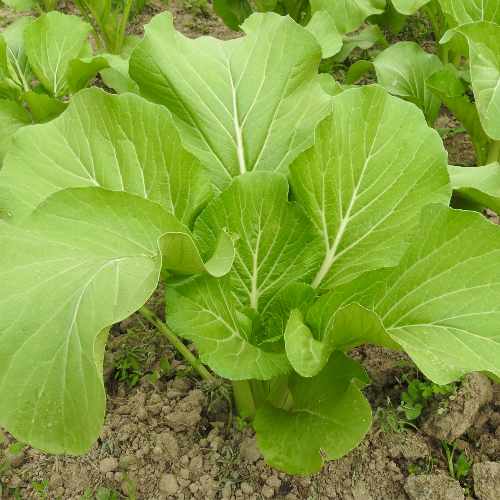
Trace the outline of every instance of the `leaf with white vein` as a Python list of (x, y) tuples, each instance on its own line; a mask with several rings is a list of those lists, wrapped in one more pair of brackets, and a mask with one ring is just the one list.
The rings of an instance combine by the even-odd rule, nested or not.
[(493, 139), (500, 141), (500, 26), (491, 22), (481, 21), (463, 25), (448, 31), (441, 40), (443, 44), (457, 33), (462, 33), (467, 39), (469, 43), (472, 86), (476, 105), (483, 128), (487, 135)]
[(447, 169), (447, 157), (438, 134), (427, 126), (422, 114), (415, 106), (390, 96), (378, 86), (368, 86), (346, 91), (332, 99), (334, 111), (317, 126), (315, 145), (297, 157), (290, 167), (292, 194), (302, 204), (324, 238), (326, 255), (321, 267), (312, 281), (312, 286), (326, 291), (339, 283), (348, 281), (367, 270), (396, 265), (410, 242), (416, 227), (421, 207), (435, 201), (448, 202), (451, 194)]
[(383, 13), (385, 6), (385, 0), (310, 0), (311, 12), (325, 11), (329, 13), (338, 31), (342, 35), (357, 30), (368, 16)]
[(439, 0), (439, 3), (445, 13), (453, 16), (459, 25), (480, 21), (489, 21), (500, 25), (500, 3), (496, 0)]
[(318, 82), (317, 68), (321, 57), (321, 49), (314, 36), (289, 18), (270, 13), (265, 14), (257, 29), (244, 37), (224, 42), (205, 36), (192, 41), (174, 30), (171, 12), (166, 12), (155, 17), (146, 27), (146, 35), (133, 52), (130, 62), (130, 75), (137, 82), (142, 96), (154, 102), (162, 104), (171, 111), (187, 148), (201, 159), (208, 171), (214, 185), (221, 191), (228, 186), (233, 178), (247, 171), (260, 170), (274, 170), (286, 173), (288, 165), (297, 154), (312, 144), (312, 133), (316, 125), (330, 110), (330, 99), (321, 89)]
[(0, 172), (0, 213), (8, 212), (13, 216), (8, 219), (13, 223), (22, 220), (46, 198), (58, 190), (78, 186), (100, 186), (113, 190), (122, 190), (156, 201), (175, 214), (178, 219), (189, 226), (213, 195), (209, 180), (199, 160), (183, 148), (180, 136), (172, 121), (170, 114), (164, 107), (152, 104), (134, 95), (128, 94), (122, 96), (110, 95), (96, 88), (81, 91), (74, 96), (66, 112), (58, 118), (49, 123), (32, 128), (26, 133), (19, 132)]
[(219, 278), (203, 275), (191, 277), (174, 284), (166, 283), (165, 291), (166, 313), (166, 321), (175, 333), (182, 337), (195, 342), (201, 360), (221, 376), (233, 380), (256, 379), (265, 380), (289, 372), (291, 367), (286, 354), (266, 351), (252, 344), (251, 332), (252, 328), (250, 319), (237, 311), (238, 304), (231, 292), (231, 279), (229, 275)]
[[(471, 371), (486, 371), (500, 377), (500, 338), (498, 328), (500, 320), (500, 228), (488, 221), (478, 213), (451, 209), (441, 204), (433, 204), (423, 208), (418, 232), (407, 252), (396, 267), (369, 272), (321, 297), (315, 307), (322, 301), (334, 311), (354, 302), (377, 314), (387, 332), (412, 358), (426, 376), (439, 384), (446, 384)], [(310, 308), (311, 318), (315, 311)], [(325, 317), (324, 324), (331, 320)]]
[(236, 178), (229, 187), (209, 204), (196, 221), (194, 232), (204, 246), (208, 246), (218, 239), (224, 228), (232, 235), (237, 236), (232, 289), (233, 293), (244, 307), (251, 307), (263, 314), (276, 294), (285, 286), (294, 281), (308, 282), (313, 278), (324, 256), (324, 244), (319, 233), (301, 206), (295, 202), (288, 202), (288, 182), (284, 176), (276, 172), (250, 172)]
[(19, 440), (49, 453), (78, 455), (86, 452), (98, 437), (103, 423), (106, 399), (102, 378), (102, 362), (105, 340), (109, 326), (129, 316), (147, 300), (157, 285), (163, 259), (176, 259), (175, 253), (182, 253), (183, 247), (168, 246), (171, 254), (163, 256), (158, 247), (158, 238), (168, 239), (168, 233), (190, 232), (173, 215), (157, 203), (129, 193), (111, 191), (98, 187), (68, 188), (56, 193), (19, 225), (15, 226), (0, 221), (0, 318), (0, 406), (1, 424)]
[(55, 11), (47, 14), (43, 14), (37, 21), (26, 26), (23, 32), (24, 47), (31, 66), (38, 79), (46, 89), (51, 91), (57, 99), (70, 91), (65, 75), (69, 63), (72, 59), (92, 57), (92, 48), (86, 39), (92, 28), (89, 24), (74, 16), (65, 15)]
[(429, 124), (433, 126), (441, 104), (439, 100), (425, 84), (426, 78), (436, 71), (442, 68), (442, 64), (437, 56), (425, 53), (415, 42), (400, 42), (383, 51), (374, 61), (376, 71), (379, 84), (389, 93), (403, 97), (421, 108), (424, 113)]

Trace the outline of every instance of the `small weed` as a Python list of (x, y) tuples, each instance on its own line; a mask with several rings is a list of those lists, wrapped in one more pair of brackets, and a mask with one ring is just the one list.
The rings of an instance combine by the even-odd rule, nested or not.
[(378, 407), (375, 414), (378, 415), (380, 419), (380, 428), (375, 435), (376, 437), (380, 432), (384, 432), (388, 434), (393, 433), (401, 433), (405, 432), (410, 434), (411, 430), (407, 426), (412, 427), (417, 431), (419, 430), (415, 425), (408, 421), (398, 417), (399, 409), (394, 407), (390, 399), (387, 397), (387, 408), (385, 409)]
[(430, 454), (425, 457), (425, 462), (424, 466), (420, 467), (415, 464), (409, 467), (408, 472), (411, 473), (418, 473), (421, 475), (428, 475), (432, 473), (437, 469), (438, 459), (433, 458)]
[(161, 358), (160, 361), (160, 367), (157, 368), (153, 373), (150, 378), (151, 382), (155, 382), (163, 376), (168, 376), (168, 375), (170, 371), (170, 364), (167, 359)]
[(31, 483), (32, 487), (36, 489), (37, 491), (37, 497), (41, 500), (48, 498), (50, 486), (50, 482), (46, 479), (44, 478), (41, 483), (33, 482)]
[(240, 432), (246, 427), (253, 427), (253, 423), (251, 422), (246, 422), (245, 419), (249, 417), (250, 412), (248, 407), (244, 407), (241, 412), (239, 416), (236, 417), (239, 427), (238, 425), (238, 432)]
[(91, 488), (85, 488), (84, 493), (80, 498), (80, 500), (117, 500), (119, 496), (115, 493), (113, 493), (107, 488), (103, 487), (99, 487), (94, 493)]
[(454, 456), (458, 443), (450, 443), (442, 439), (441, 443), (447, 457), (448, 469), (452, 478), (456, 478), (459, 481), (463, 479), (467, 476), (473, 461), (472, 459), (468, 461), (466, 455), (462, 452), (454, 463), (453, 460)]
[(211, 411), (217, 402), (224, 398), (228, 403), (229, 407), (229, 411), (228, 430), (229, 431), (231, 425), (233, 412), (233, 403), (231, 395), (231, 390), (225, 385), (220, 381), (209, 385), (203, 384), (199, 384), (199, 388), (204, 392), (207, 397), (208, 401), (207, 414)]
[(216, 463), (221, 465), (222, 470), (218, 473), (216, 481), (215, 481), (218, 486), (222, 488), (230, 486), (232, 490), (236, 490), (238, 484), (244, 481), (240, 477), (241, 471), (236, 471), (236, 465), (240, 462), (241, 454), (236, 452), (232, 447), (229, 447), (230, 459), (220, 459), (216, 460)]
[(135, 500), (135, 489), (132, 481), (125, 471), (125, 467), (129, 464), (133, 462), (133, 460), (127, 462), (122, 465), (122, 474), (124, 478), (128, 485), (128, 491), (129, 499), (131, 500)]
[(115, 379), (126, 382), (129, 387), (133, 386), (138, 382), (139, 378), (143, 376), (144, 372), (139, 367), (139, 362), (145, 361), (147, 359), (153, 354), (153, 351), (147, 349), (149, 342), (143, 349), (130, 344), (136, 334), (132, 330), (128, 330), (127, 337), (118, 348), (117, 355), (117, 361), (110, 363), (116, 368)]
[[(420, 372), (416, 366), (412, 365), (408, 365), (409, 371), (405, 372), (403, 370), (401, 378), (397, 378), (398, 384), (394, 389), (400, 389), (406, 385), (406, 390), (402, 394), (402, 400), (398, 410), (404, 412), (407, 420), (415, 420), (419, 418), (424, 410), (428, 408), (430, 400), (437, 396), (442, 398), (436, 413), (441, 414), (445, 413), (449, 403), (449, 399), (442, 396), (452, 395), (456, 395), (457, 391), (457, 387), (454, 383), (443, 385), (436, 384), (425, 377), (424, 380), (419, 379)], [(394, 363), (399, 366), (405, 366), (408, 364), (404, 359)], [(460, 380), (462, 387), (465, 380), (463, 376)]]
[(192, 1), (188, 0), (182, 0), (184, 5), (185, 9), (190, 11), (193, 14), (194, 18), (201, 17), (210, 18), (209, 10), (209, 6), (207, 0), (196, 0)]
[(345, 64), (341, 62), (335, 61), (331, 57), (326, 59), (322, 59), (319, 66), (318, 71), (320, 74), (324, 73), (332, 75), (337, 74), (345, 75), (347, 68)]

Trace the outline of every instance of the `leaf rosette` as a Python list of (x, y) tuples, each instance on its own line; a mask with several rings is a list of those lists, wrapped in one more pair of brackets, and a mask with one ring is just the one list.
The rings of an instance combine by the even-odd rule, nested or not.
[[(313, 34), (289, 20), (271, 13), (248, 19), (246, 36), (226, 43), (205, 37), (190, 41), (174, 31), (170, 14), (155, 17), (130, 58), (131, 75), (142, 95), (110, 96), (96, 89), (78, 92), (63, 114), (49, 123), (17, 131), (0, 174), (0, 278), (6, 285), (0, 292), (0, 422), (18, 438), (50, 452), (84, 453), (97, 437), (104, 413), (104, 392), (100, 371), (108, 327), (138, 309), (153, 292), (160, 276), (165, 282), (166, 321), (176, 335), (194, 342), (202, 361), (233, 382), (238, 410), (246, 409), (253, 418), (261, 451), (270, 464), (296, 474), (311, 474), (357, 445), (370, 426), (370, 409), (359, 388), (370, 383), (363, 368), (342, 352), (368, 341), (408, 352), (427, 376), (444, 384), (473, 369), (500, 376), (498, 356), (499, 229), (476, 214), (448, 208), (452, 187), (477, 201), (497, 199), (493, 178), (498, 165), (482, 167), (480, 178), (473, 181), (447, 168), (447, 156), (438, 133), (429, 128), (421, 111), (375, 85), (341, 91), (316, 74), (322, 50)], [(20, 394), (14, 404), (8, 396)]]

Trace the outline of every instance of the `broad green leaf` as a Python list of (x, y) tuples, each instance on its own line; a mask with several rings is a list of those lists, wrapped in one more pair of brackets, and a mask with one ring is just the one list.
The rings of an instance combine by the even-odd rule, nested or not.
[(0, 99), (10, 100), (18, 104), (21, 96), (22, 92), (21, 88), (15, 82), (8, 78), (0, 82)]
[(332, 56), (340, 50), (342, 46), (342, 39), (329, 13), (325, 11), (317, 11), (312, 16), (308, 24), (306, 29), (312, 33), (316, 38), (322, 49), (322, 57), (327, 58)]
[[(455, 33), (455, 35), (449, 39), (444, 38), (446, 37), (441, 37), (439, 44), (445, 46), (448, 50), (453, 52), (455, 55), (460, 54), (463, 58), (469, 59), (469, 46), (466, 38), (460, 33)], [(445, 17), (446, 29), (450, 29), (455, 28), (459, 26), (459, 24), (455, 18), (450, 13), (445, 13), (444, 16)], [(454, 67), (452, 63), (447, 63)], [(435, 15), (437, 15), (437, 10)]]
[(420, 8), (430, 2), (430, 0), (392, 0), (393, 5), (398, 12), (407, 16), (415, 14)]
[(441, 204), (433, 204), (423, 208), (418, 232), (405, 255), (395, 268), (372, 271), (345, 285), (338, 287), (320, 300), (328, 300), (333, 311), (355, 301), (377, 314), (388, 333), (409, 354), (425, 375), (438, 384), (446, 384), (471, 371), (486, 371), (500, 376), (500, 346), (498, 340), (498, 326), (500, 319), (500, 252), (499, 246), (500, 228), (475, 212), (454, 210)]
[(234, 179), (230, 187), (209, 203), (196, 221), (194, 233), (205, 247), (217, 240), (224, 229), (237, 237), (232, 287), (232, 291), (243, 307), (250, 307), (264, 314), (273, 297), (286, 285), (294, 281), (308, 282), (314, 277), (324, 256), (324, 244), (318, 232), (300, 205), (288, 202), (288, 182), (284, 176), (276, 172), (249, 172)]
[(384, 35), (380, 28), (376, 25), (371, 25), (364, 29), (358, 34), (350, 37), (348, 36), (342, 36), (342, 40), (343, 44), (341, 50), (334, 56), (334, 60), (339, 61), (344, 61), (346, 58), (354, 49), (359, 48), (366, 50), (376, 44), (386, 46), (384, 47), (389, 47)]
[(314, 338), (309, 328), (304, 324), (303, 315), (298, 309), (293, 309), (286, 327), (284, 336), (286, 353), (295, 371), (300, 375), (304, 377), (311, 377), (320, 372), (328, 360), (329, 356), (333, 350), (328, 349), (326, 345)]
[(273, 340), (284, 335), (290, 314), (293, 310), (297, 310), (304, 316), (317, 298), (317, 293), (315, 289), (305, 283), (293, 282), (282, 288), (276, 295), (266, 311), (266, 319), (267, 323), (268, 337)]
[(78, 455), (86, 452), (98, 437), (103, 423), (105, 407), (105, 394), (102, 378), (102, 361), (105, 340), (109, 326), (127, 317), (140, 307), (156, 288), (162, 263), (157, 241), (167, 233), (189, 231), (173, 215), (158, 204), (140, 196), (93, 187), (71, 188), (55, 193), (19, 225), (13, 226), (0, 221), (0, 239), (2, 246), (0, 265), (0, 279), (3, 285), (0, 292), (0, 423), (20, 440), (49, 453)]
[(318, 374), (327, 362), (332, 352), (339, 350), (345, 351), (367, 342), (375, 343), (391, 349), (403, 350), (390, 336), (384, 328), (378, 316), (356, 303), (352, 303), (338, 310), (332, 310), (328, 300), (320, 299), (308, 310), (305, 322), (304, 317), (298, 310), (293, 311), (285, 333), (285, 346), (288, 357), (293, 367), (301, 376), (310, 377)]
[(29, 86), (32, 79), (36, 77), (28, 61), (24, 47), (23, 34), (24, 28), (37, 20), (31, 17), (25, 17), (21, 17), (7, 27), (2, 33), (2, 35), (7, 44), (7, 56), (11, 62), (12, 66), (18, 77), (20, 82)]
[(370, 382), (363, 367), (337, 350), (331, 357), (324, 369), (317, 375), (311, 378), (304, 378), (295, 373), (290, 376), (289, 388), (293, 398), (293, 410), (289, 411), (276, 408), (266, 401), (261, 405), (254, 420), (254, 428), (257, 434), (259, 448), (268, 464), (279, 469), (285, 470), (290, 474), (297, 474), (302, 476), (314, 474), (322, 468), (324, 461), (338, 459), (360, 443), (371, 424), (371, 410), (368, 402), (352, 380), (360, 380), (364, 385)]
[(317, 126), (315, 136), (315, 145), (298, 156), (290, 167), (292, 192), (294, 197), (305, 209), (324, 238), (326, 257), (311, 283), (316, 289), (327, 290), (368, 270), (396, 265), (406, 249), (416, 228), (421, 207), (432, 202), (449, 202), (451, 192), (447, 170), (447, 155), (439, 135), (427, 126), (420, 111), (412, 105), (389, 95), (380, 86), (372, 85), (345, 91), (332, 99), (333, 112)]
[(25, 108), (19, 104), (10, 101), (0, 100), (0, 170), (2, 167), (2, 163), (9, 148), (10, 148), (12, 141), (12, 137), (17, 130), (32, 123), (31, 116)]
[(200, 275), (184, 279), (176, 284), (171, 285), (167, 282), (165, 287), (166, 321), (175, 333), (184, 338), (194, 341), (202, 362), (207, 364), (221, 376), (233, 380), (257, 379), (266, 380), (289, 371), (291, 367), (285, 354), (269, 352), (259, 348), (251, 343), (252, 326), (250, 320), (236, 310), (238, 305), (231, 292), (232, 281), (229, 275), (219, 278)]
[(73, 59), (68, 62), (67, 70), (64, 76), (68, 85), (69, 90), (73, 94), (87, 87), (96, 74), (101, 70), (109, 67), (108, 61), (102, 57), (99, 56), (95, 57), (78, 59)]
[(120, 56), (125, 59), (130, 59), (134, 49), (141, 40), (141, 38), (137, 36), (133, 35), (129, 35), (124, 38), (122, 49), (120, 53)]
[(330, 111), (330, 98), (322, 91), (318, 81), (317, 70), (322, 52), (314, 36), (289, 18), (270, 13), (264, 15), (258, 27), (247, 36), (229, 41), (221, 41), (208, 37), (189, 40), (174, 30), (171, 13), (166, 12), (154, 17), (146, 28), (146, 35), (136, 48), (130, 60), (130, 75), (139, 85), (141, 96), (166, 106), (172, 113), (186, 147), (200, 158), (206, 167), (214, 185), (221, 191), (228, 186), (233, 178), (247, 171), (260, 170), (274, 170), (286, 173), (289, 164), (298, 153), (312, 144), (312, 132), (318, 121)]
[(67, 107), (69, 103), (60, 101), (56, 99), (51, 98), (46, 95), (37, 94), (31, 90), (22, 94), (22, 99), (25, 101), (29, 108), (34, 122), (38, 124), (51, 121), (60, 115)]
[(0, 81), (4, 81), (6, 79), (15, 79), (15, 74), (14, 72), (8, 56), (8, 48), (7, 43), (4, 38), (0, 34)]
[(385, 9), (384, 13), (377, 15), (370, 16), (367, 20), (371, 23), (380, 26), (386, 26), (389, 30), (391, 34), (395, 35), (399, 33), (403, 27), (405, 23), (406, 16), (398, 12), (394, 6), (393, 0), (387, 0)]
[(474, 168), (467, 168), (455, 166), (448, 166), (451, 183), (455, 194), (466, 200), (477, 203), (494, 211), (500, 213), (500, 165), (496, 162), (491, 164)]
[(235, 255), (233, 240), (224, 230), (219, 237), (212, 245), (208, 252), (202, 253), (192, 234), (187, 231), (180, 231), (174, 234), (169, 234), (167, 238), (160, 238), (158, 244), (162, 254), (169, 257), (164, 257), (164, 266), (167, 270), (176, 272), (182, 274), (208, 274), (218, 277), (222, 276), (228, 273), (232, 266)]
[(496, 0), (439, 0), (440, 5), (445, 13), (451, 15), (455, 18), (459, 25), (480, 21), (489, 21), (500, 25), (500, 3)]
[(334, 22), (339, 34), (345, 34), (357, 30), (368, 16), (376, 14), (380, 14), (384, 11), (385, 5), (385, 0), (310, 0), (312, 14), (318, 11), (327, 11)]
[[(276, 0), (255, 0), (255, 4), (258, 8), (260, 12), (264, 13), (269, 12), (273, 12), (275, 9), (277, 5), (278, 1)], [(299, 2), (294, 2), (297, 3), (301, 3)], [(285, 2), (288, 0), (284, 0)]]
[(485, 132), (491, 139), (500, 140), (500, 94), (499, 90), (500, 72), (500, 26), (491, 22), (481, 21), (463, 25), (447, 32), (443, 38), (443, 43), (451, 38), (455, 33), (460, 32), (466, 37), (469, 43), (472, 85), (475, 100), (480, 119)]
[(134, 49), (141, 39), (135, 36), (125, 37), (121, 53), (119, 55), (110, 53), (103, 49), (98, 51), (97, 55), (104, 58), (108, 62), (109, 68), (100, 70), (100, 74), (105, 84), (120, 94), (128, 92), (139, 94), (139, 90), (137, 85), (131, 78), (129, 74), (129, 60)]
[(235, 31), (239, 31), (240, 27), (247, 17), (249, 17), (252, 13), (252, 9), (248, 0), (214, 0), (213, 5), (213, 10), (224, 22), (229, 28)]
[(374, 67), (373, 62), (363, 60), (359, 60), (352, 64), (349, 68), (345, 76), (344, 81), (344, 85), (350, 85), (354, 84), (370, 69)]
[(425, 53), (415, 42), (399, 42), (382, 52), (374, 61), (376, 71), (379, 84), (386, 89), (389, 93), (403, 97), (420, 107), (425, 114), (427, 122), (432, 126), (437, 115), (441, 104), (439, 100), (425, 84), (425, 79), (437, 70), (442, 68), (442, 64), (436, 56)]
[(18, 11), (23, 12), (33, 7), (37, 2), (37, 0), (7, 0), (2, 2), (4, 3), (13, 9)]
[(24, 45), (26, 53), (32, 68), (40, 82), (58, 98), (70, 92), (69, 86), (65, 77), (69, 61), (78, 58), (92, 57), (92, 49), (86, 39), (91, 30), (91, 26), (75, 16), (68, 16), (58, 12), (51, 12), (41, 16), (37, 21), (25, 27), (23, 33)]
[(73, 97), (67, 111), (54, 121), (31, 129), (28, 133), (18, 135), (0, 174), (0, 212), (10, 211), (13, 223), (22, 220), (46, 198), (58, 190), (75, 186), (100, 186), (114, 190), (123, 190), (155, 201), (174, 213), (178, 219), (189, 226), (212, 196), (210, 182), (198, 160), (184, 149), (178, 132), (167, 110), (130, 94), (119, 96), (108, 94), (96, 87), (79, 92)]
[(340, 85), (332, 76), (333, 75), (323, 73), (318, 75), (318, 79), (321, 86), (324, 92), (333, 97), (334, 96), (339, 94), (343, 91)]
[(482, 162), (482, 149), (487, 145), (488, 139), (481, 124), (480, 118), (475, 104), (471, 103), (468, 96), (464, 95), (465, 91), (463, 84), (458, 77), (450, 73), (447, 69), (443, 68), (433, 73), (425, 80), (425, 84), (427, 85), (440, 101), (452, 111), (467, 131), (474, 145), (478, 157), (478, 161)]
[(129, 61), (120, 57), (119, 55), (109, 54), (103, 57), (109, 62), (109, 67), (100, 71), (102, 79), (106, 86), (114, 90), (119, 94), (123, 94), (129, 92), (139, 95), (140, 94), (138, 86), (129, 76)]

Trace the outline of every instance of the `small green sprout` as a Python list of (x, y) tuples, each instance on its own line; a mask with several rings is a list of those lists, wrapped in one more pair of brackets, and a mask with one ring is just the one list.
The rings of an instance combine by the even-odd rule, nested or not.
[(450, 443), (442, 439), (441, 443), (444, 450), (446, 454), (448, 465), (448, 469), (452, 478), (455, 478), (460, 481), (466, 477), (472, 465), (473, 459), (468, 461), (466, 455), (461, 452), (454, 464), (453, 461), (454, 455), (459, 443)]
[(41, 500), (48, 498), (50, 483), (47, 479), (44, 478), (41, 483), (33, 482), (31, 483), (32, 487), (36, 489), (37, 491), (37, 497)]

